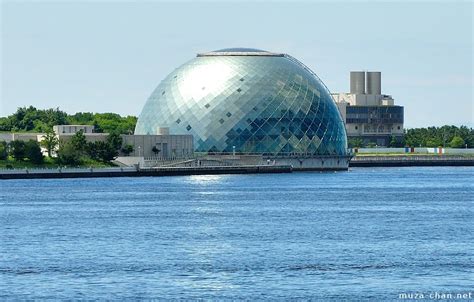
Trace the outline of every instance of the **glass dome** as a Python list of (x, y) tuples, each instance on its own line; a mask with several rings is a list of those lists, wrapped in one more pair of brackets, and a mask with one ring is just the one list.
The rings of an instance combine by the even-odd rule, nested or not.
[(147, 101), (139, 117), (134, 134), (158, 134), (158, 128), (168, 127), (170, 134), (193, 134), (196, 152), (230, 152), (257, 153), (281, 155), (291, 153), (299, 153), (319, 155), (346, 155), (347, 143), (345, 128), (340, 114), (328, 90), (317, 76), (299, 61), (288, 55), (272, 53), (260, 50), (240, 48), (236, 49), (224, 49), (199, 55), (176, 69), (159, 84)]

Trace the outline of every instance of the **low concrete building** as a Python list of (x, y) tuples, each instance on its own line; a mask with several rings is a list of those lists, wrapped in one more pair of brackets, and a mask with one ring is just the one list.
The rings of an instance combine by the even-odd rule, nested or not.
[(54, 127), (53, 125), (53, 130), (57, 135), (64, 134), (74, 134), (82, 130), (84, 134), (88, 134), (96, 132), (94, 131), (95, 127), (92, 125), (55, 125)]
[(44, 134), (42, 133), (0, 133), (0, 141), (4, 141), (8, 143), (12, 141), (25, 141), (25, 142), (30, 140), (39, 141), (39, 137), (40, 137)]
[(395, 105), (392, 96), (381, 93), (381, 72), (371, 72), (357, 71), (350, 73), (350, 93), (332, 93), (332, 96), (336, 103), (345, 122), (347, 135), (349, 140), (358, 138), (362, 140), (364, 144), (373, 143), (379, 146), (388, 146), (393, 138), (401, 142), (404, 134), (403, 123), (404, 125), (404, 107)]
[(106, 141), (107, 139), (108, 133), (95, 133), (94, 131), (95, 127), (92, 125), (56, 125), (52, 127), (59, 141), (66, 142), (70, 141), (77, 132), (82, 131), (85, 137), (87, 142)]
[[(194, 150), (193, 135), (169, 135), (169, 128), (164, 128), (156, 135), (121, 135), (122, 139), (122, 148), (120, 156), (141, 157), (150, 157), (158, 159), (162, 159), (185, 158), (193, 156)], [(52, 128), (60, 141), (67, 142), (79, 131), (83, 131), (85, 137), (87, 142), (106, 141), (109, 133), (94, 133), (94, 125), (57, 125)], [(131, 146), (133, 151), (127, 155), (122, 151), (127, 145)]]
[(193, 135), (172, 135), (168, 134), (166, 135), (123, 135), (121, 136), (123, 140), (122, 146), (130, 145), (133, 146), (133, 151), (129, 154), (130, 156), (162, 158), (162, 159), (183, 158), (192, 157), (194, 153)]

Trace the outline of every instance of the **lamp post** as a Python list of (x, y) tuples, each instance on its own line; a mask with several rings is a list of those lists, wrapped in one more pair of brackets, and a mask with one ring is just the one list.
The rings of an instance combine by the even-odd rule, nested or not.
[(141, 157), (141, 146), (138, 146), (138, 156)]

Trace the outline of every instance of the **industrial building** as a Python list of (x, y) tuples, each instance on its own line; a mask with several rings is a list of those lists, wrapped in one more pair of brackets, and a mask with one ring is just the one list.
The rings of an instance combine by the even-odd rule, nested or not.
[[(343, 121), (335, 103), (326, 87), (316, 74), (298, 60), (286, 54), (246, 48), (233, 48), (198, 54), (195, 58), (174, 70), (159, 84), (147, 101), (138, 119), (134, 135), (156, 135), (161, 128), (166, 128), (174, 135), (193, 135), (195, 150), (199, 152), (251, 154), (258, 154), (281, 158), (287, 156), (322, 156), (335, 158), (334, 165), (347, 168), (347, 160), (339, 160), (347, 157), (347, 139)], [(326, 165), (331, 161), (327, 158)]]
[(394, 100), (391, 95), (382, 94), (381, 85), (381, 72), (352, 71), (350, 74), (350, 93), (331, 93), (339, 109), (344, 120), (348, 139), (361, 139), (364, 145), (371, 144), (378, 146), (389, 146), (392, 141), (401, 142), (404, 134), (403, 122), (404, 124), (404, 106), (399, 106), (394, 104)]

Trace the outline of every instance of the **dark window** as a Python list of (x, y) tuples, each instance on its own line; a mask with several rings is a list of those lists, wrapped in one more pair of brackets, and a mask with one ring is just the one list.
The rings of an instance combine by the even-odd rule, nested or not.
[(177, 119), (176, 122), (178, 124), (182, 121), (179, 119)]
[(188, 131), (192, 129), (192, 128), (189, 124), (186, 128)]
[(232, 115), (230, 112), (227, 112), (226, 116), (229, 117)]
[(400, 126), (398, 126), (397, 129), (400, 130)]
[(165, 91), (163, 91), (162, 94), (163, 96), (165, 93)]
[(241, 78), (240, 81), (244, 81), (244, 78)]
[(205, 108), (209, 108), (210, 106), (210, 104), (208, 102), (205, 106)]
[(202, 87), (202, 90), (205, 90), (205, 87)]
[(252, 123), (252, 120), (251, 119), (247, 119), (247, 123), (250, 123), (248, 124)]
[(356, 131), (358, 128), (358, 126), (355, 126)]
[(219, 121), (222, 125), (224, 123), (224, 119), (221, 118)]
[(237, 91), (238, 92), (240, 93), (242, 90), (241, 88), (238, 88)]

